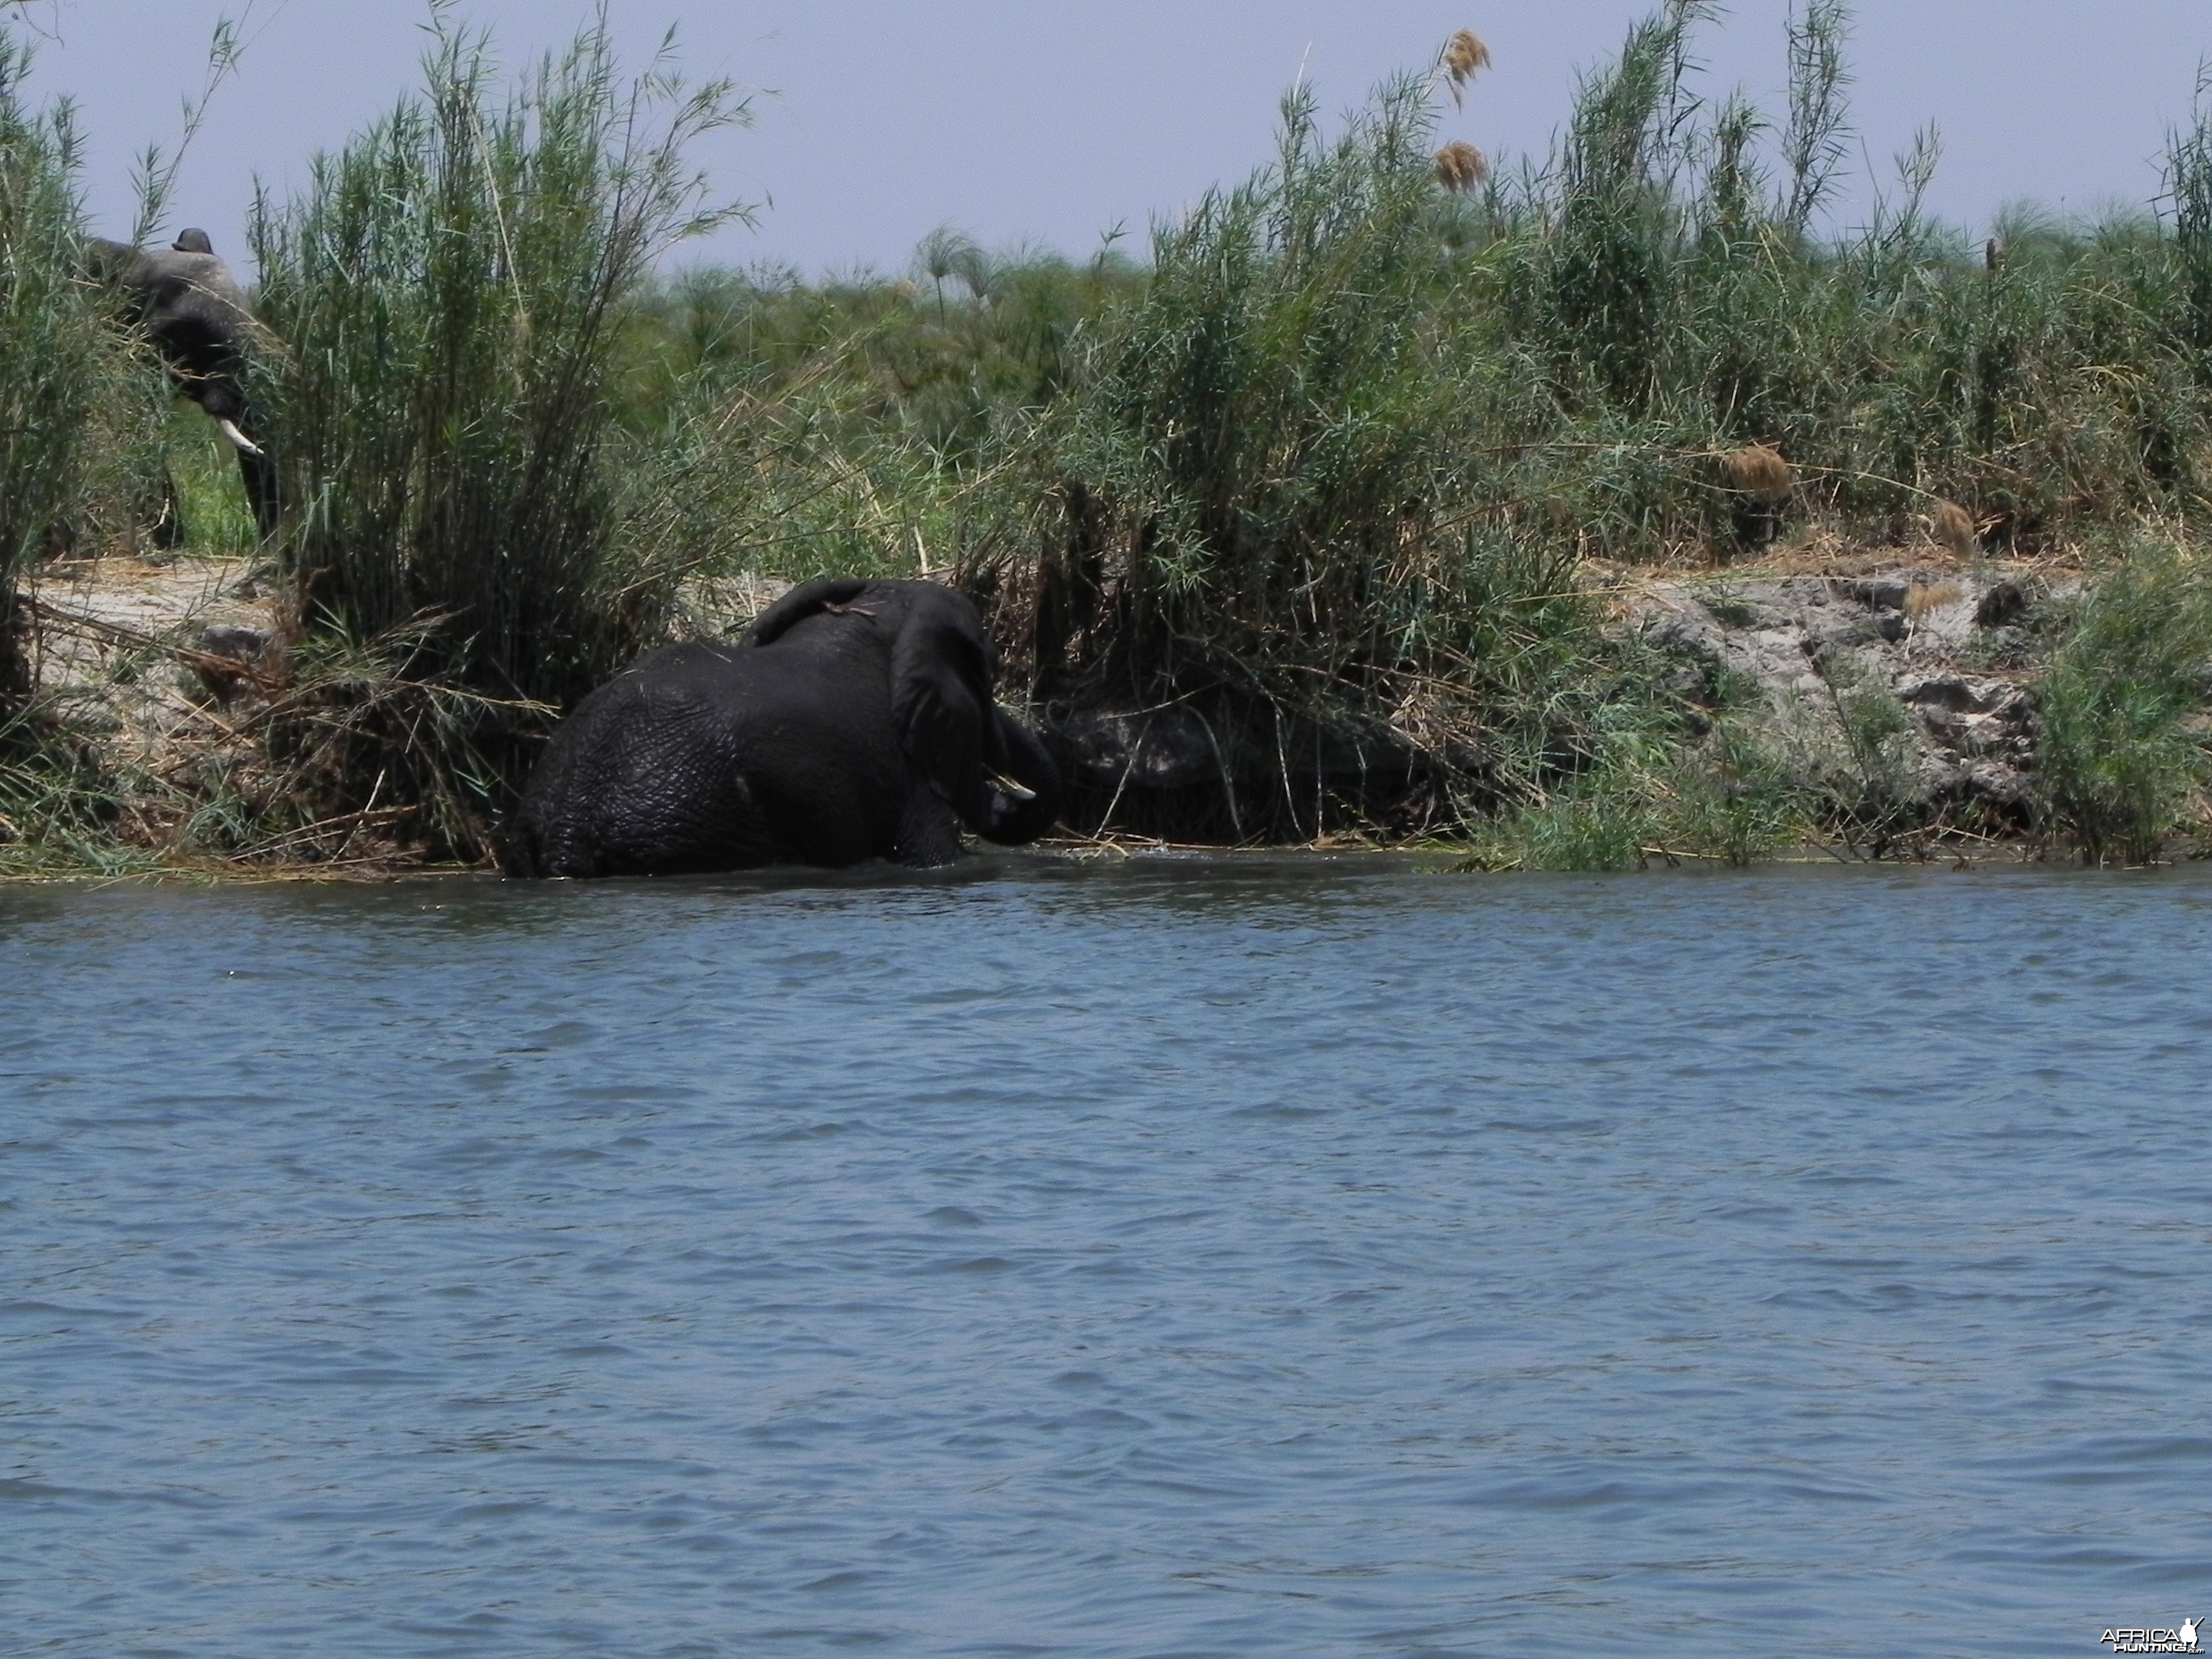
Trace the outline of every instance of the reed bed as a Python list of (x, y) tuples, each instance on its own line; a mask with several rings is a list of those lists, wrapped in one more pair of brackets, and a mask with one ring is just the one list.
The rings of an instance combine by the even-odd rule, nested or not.
[[(2201, 525), (2212, 432), (2203, 347), (2212, 228), (2212, 128), (2203, 110), (2172, 145), (2164, 215), (2071, 226), (2016, 210), (1978, 248), (1922, 210), (1938, 146), (1924, 135), (1866, 228), (1838, 240), (1820, 234), (1850, 151), (1845, 7), (1812, 3), (1790, 26), (1786, 112), (1701, 100), (1690, 76), (1710, 5), (1672, 0), (1631, 30), (1618, 58), (1589, 75), (1552, 155), (1498, 175), (1438, 138), (1441, 95), (1459, 99), (1487, 52), (1455, 38), (1432, 75), (1395, 80), (1326, 142), (1308, 92), (1286, 101), (1277, 162), (1155, 232), (1150, 283), (1091, 332), (1080, 373), (1032, 430), (1038, 463), (1022, 484), (1059, 504), (988, 584), (1011, 592), (1010, 641), (1047, 701), (1197, 710), (1216, 741), (1279, 777), (1274, 809), (1241, 816), (1262, 836), (1301, 837), (1390, 817), (1391, 791), (1438, 824), (1582, 799), (1622, 742), (1666, 748), (1697, 724), (1582, 597), (1583, 561), (1711, 568), (1801, 538), (1943, 549), (1960, 562), (2064, 549), (2145, 519)], [(1698, 779), (1634, 766), (1649, 799), (1752, 801), (1766, 769), (1705, 747)], [(1794, 811), (1802, 828), (1852, 830), (1866, 807), (1813, 791)]]

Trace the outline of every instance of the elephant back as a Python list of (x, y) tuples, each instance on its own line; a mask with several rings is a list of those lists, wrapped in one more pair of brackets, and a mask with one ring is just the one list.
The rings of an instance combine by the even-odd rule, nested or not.
[[(831, 578), (797, 586), (763, 613), (748, 635), (751, 644), (769, 646), (823, 626), (813, 618), (854, 618), (872, 629), (873, 642), (890, 650), (889, 684), (894, 727), (913, 766), (973, 832), (1002, 844), (1023, 844), (1046, 834), (1058, 821), (1063, 795), (1057, 769), (1041, 740), (994, 701), (998, 656), (978, 613), (968, 598), (940, 584), (923, 580)], [(1019, 786), (1013, 793), (999, 787), (1003, 777)]]

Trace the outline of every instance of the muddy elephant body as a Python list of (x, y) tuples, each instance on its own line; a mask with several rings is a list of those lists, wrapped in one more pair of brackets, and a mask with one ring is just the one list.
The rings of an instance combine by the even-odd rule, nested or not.
[(936, 583), (841, 579), (803, 584), (765, 611), (740, 645), (682, 644), (650, 655), (585, 699), (552, 738), (511, 825), (504, 863), (513, 875), (561, 877), (699, 872), (793, 863), (837, 868), (878, 858), (922, 868), (957, 858), (962, 825), (1004, 845), (1030, 842), (1052, 827), (1060, 805), (1059, 775), (1037, 738), (992, 699), (996, 660), (972, 605)]
[(237, 453), (249, 502), (261, 534), (269, 535), (276, 526), (277, 501), (274, 465), (253, 436), (255, 425), (244, 388), (255, 325), (246, 294), (224, 262), (214, 254), (205, 231), (187, 229), (169, 249), (153, 250), (96, 239), (87, 243), (86, 261), (91, 274), (114, 290), (122, 321), (143, 331), (162, 360), (179, 393), (200, 405)]

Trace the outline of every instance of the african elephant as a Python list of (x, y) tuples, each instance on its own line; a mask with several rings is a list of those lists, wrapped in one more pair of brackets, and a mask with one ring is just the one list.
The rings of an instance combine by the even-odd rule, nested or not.
[(1037, 738), (993, 700), (997, 658), (972, 604), (950, 589), (928, 581), (830, 578), (798, 586), (765, 610), (740, 644), (683, 643), (647, 656), (584, 699), (550, 741), (511, 824), (504, 864), (514, 876), (669, 875), (795, 862), (835, 868), (879, 858), (916, 868), (947, 864), (958, 856), (960, 824), (995, 842), (1018, 845), (1046, 833), (1058, 817), (1060, 795), (1058, 771)]
[(179, 392), (202, 406), (237, 453), (248, 499), (261, 534), (268, 535), (276, 527), (276, 490), (274, 464), (250, 434), (252, 422), (242, 385), (255, 325), (245, 294), (224, 262), (214, 254), (206, 231), (186, 228), (170, 249), (151, 251), (94, 238), (87, 244), (87, 264), (92, 275), (116, 289), (124, 321), (143, 330), (167, 365)]

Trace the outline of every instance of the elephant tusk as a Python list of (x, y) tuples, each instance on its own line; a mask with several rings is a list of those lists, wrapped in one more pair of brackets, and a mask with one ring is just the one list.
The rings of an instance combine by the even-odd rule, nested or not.
[(227, 418), (221, 418), (216, 421), (218, 429), (223, 437), (242, 453), (261, 458), (265, 453), (245, 434), (234, 422)]
[(994, 787), (1016, 802), (1029, 802), (1036, 799), (1036, 793), (1002, 775), (994, 773), (991, 781)]

